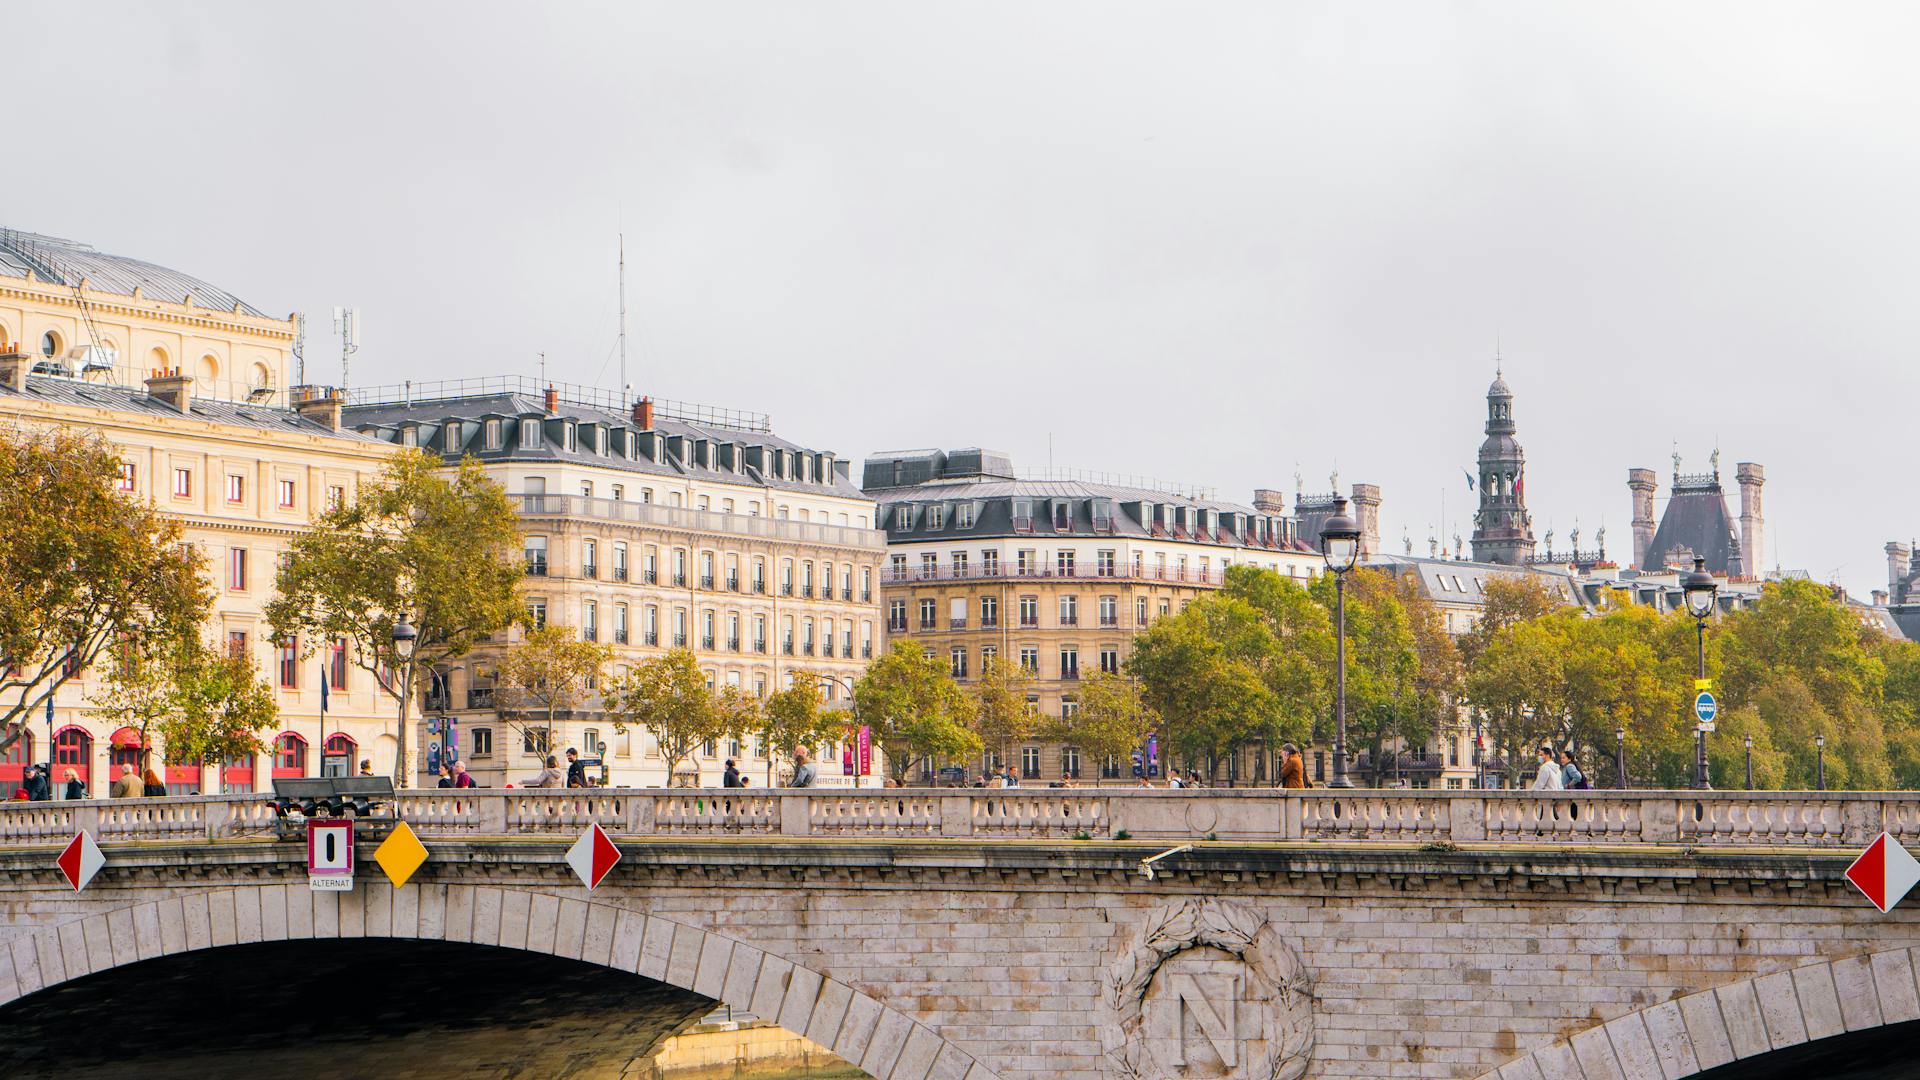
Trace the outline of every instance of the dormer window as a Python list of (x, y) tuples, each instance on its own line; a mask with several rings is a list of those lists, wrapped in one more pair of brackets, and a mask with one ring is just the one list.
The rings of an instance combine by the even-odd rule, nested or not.
[(491, 451), (500, 449), (502, 437), (501, 421), (497, 419), (489, 419), (484, 422), (483, 428), (484, 432), (484, 449)]
[(521, 449), (536, 449), (541, 445), (542, 437), (540, 421), (534, 418), (522, 418), (520, 422), (520, 435), (519, 444)]
[(622, 448), (622, 454), (625, 459), (631, 461), (635, 458), (636, 444), (635, 432), (623, 428), (620, 433), (620, 444)]
[(717, 449), (714, 443), (703, 441), (702, 448), (705, 467), (713, 471), (717, 466)]
[(407, 447), (416, 447), (418, 442), (417, 429), (413, 426), (409, 425), (401, 429), (400, 436), (400, 445)]
[(574, 452), (577, 448), (577, 434), (576, 427), (571, 421), (561, 423), (563, 449), (568, 452)]
[(955, 520), (956, 527), (962, 529), (970, 529), (974, 523), (974, 506), (970, 503), (961, 503), (956, 507)]
[(927, 528), (931, 530), (943, 529), (944, 525), (945, 514), (943, 505), (935, 505), (928, 508), (927, 523)]
[(607, 452), (607, 429), (602, 426), (595, 426), (594, 431), (595, 453), (604, 456)]
[(905, 532), (910, 530), (912, 526), (912, 508), (908, 505), (902, 505), (896, 508), (894, 525), (895, 531)]
[(457, 453), (460, 449), (462, 431), (459, 422), (449, 422), (444, 429), (444, 450), (448, 453)]

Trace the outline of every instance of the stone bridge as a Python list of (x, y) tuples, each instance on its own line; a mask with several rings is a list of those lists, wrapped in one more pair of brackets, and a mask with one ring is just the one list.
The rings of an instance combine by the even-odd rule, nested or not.
[[(1852, 857), (1880, 830), (1920, 841), (1920, 794), (1092, 791), (764, 791), (420, 792), (401, 795), (397, 812), (427, 840), (431, 859), (404, 888), (388, 885), (361, 844), (359, 887), (343, 894), (309, 889), (302, 845), (275, 839), (271, 804), (256, 796), (1, 805), (0, 1071), (10, 1076), (619, 1077), (718, 1001), (754, 1012), (828, 1047), (878, 1080), (1425, 1077), (1572, 1080), (1897, 1076), (1920, 1023), (1913, 911), (1879, 915), (1841, 877)], [(563, 863), (564, 849), (593, 821), (617, 837), (625, 859), (591, 894)], [(81, 828), (99, 838), (109, 861), (84, 893), (69, 890), (54, 868), (55, 851)]]

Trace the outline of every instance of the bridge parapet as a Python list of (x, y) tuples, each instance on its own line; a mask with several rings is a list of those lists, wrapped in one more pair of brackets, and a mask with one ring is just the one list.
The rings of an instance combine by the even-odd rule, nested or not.
[[(1308, 790), (922, 789), (731, 790), (727, 789), (439, 790), (401, 792), (393, 802), (399, 815), (424, 837), (576, 836), (592, 823), (617, 836), (731, 837), (1116, 838), (1419, 844), (1554, 844), (1833, 848), (1863, 845), (1884, 828), (1902, 841), (1920, 842), (1920, 792), (1742, 792), (1630, 791), (1581, 792)], [(57, 846), (84, 828), (102, 841), (215, 840), (272, 834), (275, 815), (270, 795), (241, 795), (0, 804), (0, 846)]]

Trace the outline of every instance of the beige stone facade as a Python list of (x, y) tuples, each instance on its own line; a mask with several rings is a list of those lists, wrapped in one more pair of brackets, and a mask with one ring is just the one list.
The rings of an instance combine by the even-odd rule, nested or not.
[[(207, 639), (253, 653), (281, 708), (278, 728), (265, 734), (275, 747), (256, 759), (167, 767), (167, 782), (176, 793), (269, 789), (272, 775), (315, 775), (321, 767), (321, 681), (329, 682), (325, 732), (335, 743), (337, 770), (371, 757), (377, 772), (392, 772), (396, 703), (368, 673), (330, 645), (299, 642), (276, 647), (263, 613), (281, 557), (292, 540), (334, 501), (352, 499), (359, 486), (378, 473), (392, 448), (276, 408), (205, 401), (193, 397), (191, 381), (156, 380), (152, 392), (23, 372), (33, 357), (0, 357), (0, 423), (29, 430), (60, 427), (97, 433), (110, 444), (123, 462), (122, 492), (151, 503), (181, 524), (185, 540), (201, 553), (215, 594)], [(71, 766), (96, 794), (104, 794), (119, 762), (137, 760), (138, 750), (114, 748), (116, 725), (89, 709), (101, 672), (88, 671), (62, 688), (55, 697), (51, 729), (56, 734), (55, 777)], [(25, 762), (46, 760), (49, 724), (36, 716), (0, 770), (0, 778), (15, 778)]]
[[(715, 686), (731, 685), (762, 695), (787, 687), (799, 671), (826, 676), (826, 705), (848, 708), (851, 687), (880, 646), (879, 573), (885, 539), (873, 527), (873, 503), (852, 486), (832, 455), (795, 446), (772, 435), (762, 417), (708, 413), (650, 401), (630, 409), (585, 388), (554, 389), (508, 380), (491, 389), (414, 387), (404, 401), (383, 400), (380, 390), (357, 395), (346, 423), (379, 438), (478, 459), (518, 502), (529, 572), (524, 593), (536, 621), (562, 624), (615, 649), (612, 673), (677, 646), (691, 649)], [(545, 722), (495, 693), (493, 665), (518, 632), (450, 667), (428, 702), (427, 716), (452, 716), (458, 752), (483, 785), (520, 784), (537, 773), (543, 754), (577, 746), (590, 759), (604, 742), (606, 779), (614, 785), (661, 786), (669, 780), (656, 746), (637, 728), (617, 733), (594, 701), (583, 702), (543, 736)], [(747, 739), (715, 743), (674, 780), (716, 784), (729, 757), (758, 785), (769, 781), (767, 748)], [(838, 745), (821, 762), (823, 783), (846, 783)]]

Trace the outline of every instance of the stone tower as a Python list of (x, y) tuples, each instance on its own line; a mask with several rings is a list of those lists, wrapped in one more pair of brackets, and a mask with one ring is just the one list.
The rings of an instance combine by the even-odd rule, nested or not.
[(1513, 394), (1498, 371), (1487, 393), (1488, 416), (1485, 428), (1486, 436), (1479, 450), (1479, 502), (1471, 542), (1475, 561), (1508, 565), (1524, 565), (1534, 554), (1535, 542), (1524, 494), (1524, 454), (1514, 435), (1516, 428), (1512, 413)]
[(1736, 467), (1736, 476), (1741, 490), (1740, 507), (1741, 548), (1743, 555), (1743, 566), (1748, 575), (1758, 577), (1765, 574), (1763, 536), (1765, 527), (1762, 500), (1762, 491), (1765, 481), (1764, 467), (1754, 463), (1739, 463)]
[(1894, 604), (1903, 604), (1908, 601), (1909, 545), (1891, 541), (1885, 547), (1888, 563), (1888, 575), (1890, 602)]
[(1370, 484), (1354, 484), (1351, 489), (1354, 506), (1354, 516), (1361, 529), (1360, 548), (1360, 558), (1365, 561), (1376, 557), (1381, 552), (1380, 517), (1382, 498), (1379, 486)]
[(1632, 512), (1631, 523), (1634, 545), (1633, 566), (1638, 567), (1644, 564), (1655, 533), (1656, 521), (1654, 514), (1655, 494), (1657, 487), (1657, 475), (1653, 469), (1637, 468), (1629, 470), (1629, 487), (1632, 494)]

